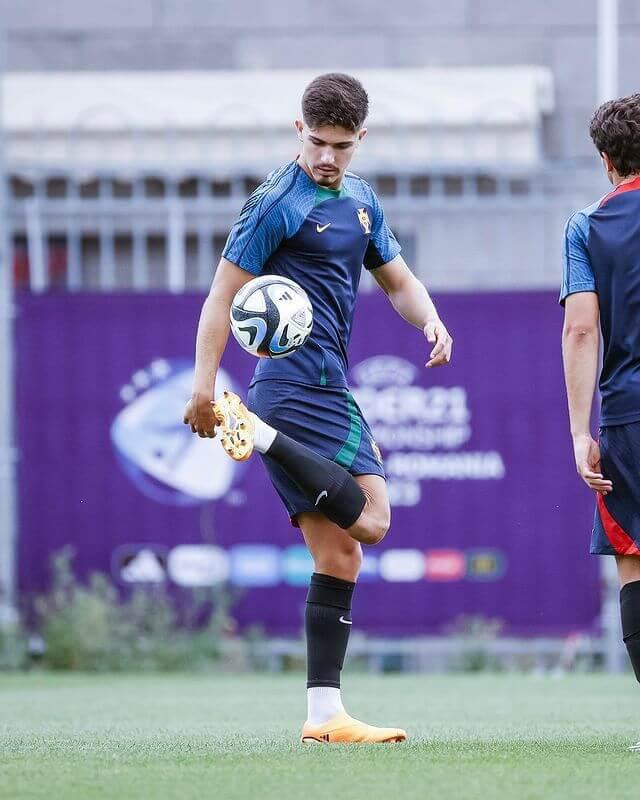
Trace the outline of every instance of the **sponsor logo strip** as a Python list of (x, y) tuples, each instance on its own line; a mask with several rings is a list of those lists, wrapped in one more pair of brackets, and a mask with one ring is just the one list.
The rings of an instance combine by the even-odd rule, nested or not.
[[(112, 555), (112, 570), (122, 583), (158, 583), (168, 580), (182, 587), (192, 588), (213, 586), (227, 582), (233, 585), (248, 588), (269, 588), (283, 583), (292, 586), (306, 586), (313, 571), (313, 559), (304, 545), (293, 545), (285, 548), (257, 543), (242, 543), (227, 548), (210, 545), (179, 545), (166, 552), (157, 545), (135, 544), (119, 546)], [(497, 548), (481, 548), (463, 550), (452, 548), (434, 548), (425, 552), (412, 548), (390, 548), (378, 554), (365, 553), (359, 581), (365, 582), (415, 583), (425, 581), (435, 583), (462, 581), (496, 581), (504, 577), (507, 567), (505, 554)]]

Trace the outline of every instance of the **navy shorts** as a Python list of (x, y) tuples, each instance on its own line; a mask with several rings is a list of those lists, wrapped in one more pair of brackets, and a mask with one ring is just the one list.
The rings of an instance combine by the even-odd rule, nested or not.
[(607, 555), (640, 555), (640, 421), (627, 424), (602, 427), (600, 433), (601, 466), (603, 475), (613, 483), (613, 491), (606, 496), (598, 494), (590, 552), (594, 554)]
[[(367, 423), (352, 394), (345, 388), (317, 387), (276, 380), (257, 381), (249, 390), (247, 403), (249, 409), (270, 425), (319, 454), (341, 465), (353, 475), (372, 474), (385, 477), (381, 456)], [(262, 458), (272, 483), (283, 501), (293, 523), (297, 514), (316, 510), (312, 500), (307, 499), (299, 488), (273, 459), (266, 455)]]

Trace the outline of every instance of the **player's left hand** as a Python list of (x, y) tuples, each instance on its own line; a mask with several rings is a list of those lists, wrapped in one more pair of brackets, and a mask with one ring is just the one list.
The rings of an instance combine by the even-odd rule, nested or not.
[(588, 434), (581, 434), (574, 437), (574, 453), (577, 471), (588, 487), (605, 496), (613, 490), (612, 481), (604, 476), (602, 472), (600, 445)]
[(427, 323), (424, 328), (424, 333), (428, 341), (435, 345), (429, 355), (429, 359), (425, 365), (427, 368), (445, 365), (450, 362), (453, 342), (452, 338), (441, 320), (437, 319)]

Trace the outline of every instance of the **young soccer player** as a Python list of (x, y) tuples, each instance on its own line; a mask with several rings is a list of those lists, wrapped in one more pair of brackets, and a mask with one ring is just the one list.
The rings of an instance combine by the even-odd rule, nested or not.
[[(341, 73), (320, 75), (307, 86), (302, 99), (302, 118), (294, 123), (301, 144), (298, 158), (272, 173), (246, 203), (229, 236), (198, 326), (194, 388), (183, 419), (197, 435), (213, 437), (218, 425), (225, 450), (239, 461), (258, 451), (294, 525), (299, 526), (315, 563), (305, 611), (308, 681), (308, 714), (302, 733), (303, 742), (401, 742), (407, 737), (402, 729), (373, 727), (347, 716), (341, 701), (340, 677), (352, 622), (350, 605), (362, 560), (361, 542), (370, 545), (380, 542), (390, 526), (390, 511), (381, 457), (369, 428), (347, 386), (347, 349), (362, 266), (370, 270), (398, 313), (421, 330), (432, 345), (427, 367), (448, 363), (453, 343), (424, 286), (415, 278), (400, 255), (400, 246), (387, 226), (380, 203), (369, 184), (346, 169), (366, 134), (367, 94), (357, 79)], [(311, 337), (300, 350), (283, 360), (259, 360), (249, 391), (247, 410), (238, 397), (227, 392), (212, 405), (215, 376), (229, 333), (229, 308), (236, 291), (250, 279), (261, 274), (277, 274), (294, 280), (307, 291), (315, 313)]]
[[(565, 229), (564, 270), (560, 300), (566, 308), (562, 342), (571, 431), (578, 474), (596, 493), (596, 509), (590, 552), (616, 557), (621, 588), (620, 597), (623, 636), (636, 677), (640, 680), (640, 133), (640, 93), (603, 104), (594, 114), (589, 131), (614, 190), (570, 218)], [(590, 433), (590, 416), (598, 369), (600, 330), (603, 338), (603, 361), (599, 382), (602, 399), (599, 440), (595, 442)]]

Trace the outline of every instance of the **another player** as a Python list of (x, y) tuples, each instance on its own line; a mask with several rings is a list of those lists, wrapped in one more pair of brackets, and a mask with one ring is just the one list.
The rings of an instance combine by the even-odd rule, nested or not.
[[(398, 313), (421, 330), (433, 345), (427, 367), (448, 363), (453, 343), (424, 286), (415, 278), (400, 255), (400, 247), (385, 222), (381, 205), (369, 184), (346, 169), (367, 132), (364, 127), (369, 101), (363, 86), (351, 76), (334, 73), (319, 76), (307, 86), (302, 101), (302, 119), (294, 123), (301, 144), (299, 157), (272, 173), (246, 203), (229, 236), (199, 322), (193, 395), (185, 410), (185, 421), (199, 436), (213, 436), (219, 424), (225, 449), (240, 460), (258, 450), (294, 525), (299, 526), (315, 563), (305, 611), (308, 681), (308, 716), (301, 735), (304, 742), (355, 743), (402, 741), (407, 737), (402, 729), (373, 727), (347, 716), (341, 701), (340, 677), (351, 626), (352, 597), (362, 560), (361, 543), (380, 543), (390, 525), (390, 510), (381, 458), (369, 428), (347, 386), (347, 349), (362, 266), (370, 270)], [(248, 394), (249, 413), (237, 396), (227, 393), (212, 406), (214, 381), (229, 332), (229, 308), (235, 294), (249, 279), (260, 274), (278, 274), (294, 280), (306, 290), (315, 312), (312, 336), (298, 352), (284, 359), (259, 361)], [(377, 320), (368, 320), (375, 337)]]
[[(590, 125), (590, 135), (602, 159), (608, 178), (615, 188), (608, 195), (569, 218), (565, 232), (564, 272), (560, 300), (565, 306), (563, 352), (571, 430), (577, 471), (590, 488), (595, 489), (597, 502), (590, 553), (615, 556), (621, 585), (620, 599), (623, 636), (635, 674), (640, 679), (640, 93), (603, 104), (595, 113)], [(590, 416), (598, 369), (600, 330), (603, 338), (603, 362), (599, 383), (602, 400), (599, 441), (594, 441), (590, 432)]]

